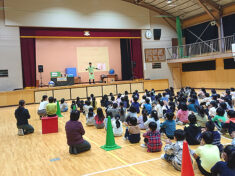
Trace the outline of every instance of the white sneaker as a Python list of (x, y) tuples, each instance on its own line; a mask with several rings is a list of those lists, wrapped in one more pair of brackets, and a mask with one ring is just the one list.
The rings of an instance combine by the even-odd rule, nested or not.
[(161, 157), (162, 160), (166, 160), (164, 156), (164, 154), (162, 154)]
[(128, 138), (124, 137), (123, 136), (123, 140), (128, 140)]
[(18, 129), (18, 135), (20, 136), (24, 136), (24, 132), (23, 129)]
[(144, 148), (147, 148), (146, 144), (141, 144), (140, 146)]

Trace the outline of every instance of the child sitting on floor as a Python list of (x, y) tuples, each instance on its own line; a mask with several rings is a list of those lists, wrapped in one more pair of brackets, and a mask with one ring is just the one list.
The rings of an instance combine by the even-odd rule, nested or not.
[(121, 123), (120, 118), (121, 117), (117, 116), (116, 115), (115, 120), (112, 120), (112, 125), (114, 137), (115, 135), (117, 137), (118, 136), (122, 136), (123, 130), (122, 125), (122, 121)]
[(162, 100), (158, 100), (157, 106), (156, 104), (154, 107), (154, 111), (155, 109), (158, 113), (158, 117), (160, 118), (163, 118), (163, 112), (164, 102)]
[(142, 111), (142, 115), (139, 116), (137, 121), (138, 121), (139, 126), (141, 130), (144, 130), (148, 128), (143, 124), (148, 120), (148, 115), (147, 110), (143, 109)]
[(73, 99), (71, 106), (71, 113), (73, 110), (77, 110), (77, 106), (75, 101)]
[(147, 147), (148, 148), (147, 152), (160, 152), (162, 147), (161, 137), (160, 132), (156, 130), (157, 128), (157, 124), (154, 122), (150, 122), (149, 124), (149, 128), (150, 130), (146, 133), (143, 134), (145, 144), (140, 145), (143, 147)]
[(101, 129), (104, 128), (104, 116), (102, 108), (98, 108), (97, 111), (97, 115), (95, 117), (95, 125), (97, 129)]
[(118, 104), (116, 103), (114, 103), (112, 107), (108, 109), (107, 108), (107, 112), (111, 112), (113, 117), (116, 117), (118, 115), (119, 117), (119, 113)]
[(138, 98), (139, 97), (135, 96), (133, 98), (134, 102), (130, 105), (133, 106), (136, 110), (137, 114), (139, 114), (140, 110), (139, 106), (140, 108), (140, 104), (138, 102)]
[(235, 111), (231, 110), (230, 111), (229, 110), (227, 114), (229, 119), (229, 120), (226, 121), (222, 126), (223, 132), (229, 131), (227, 132), (231, 135), (234, 130), (235, 132)]
[(93, 112), (93, 108), (91, 108), (93, 107), (89, 108), (88, 113), (86, 116), (86, 125), (89, 126), (94, 126), (95, 124), (95, 113)]
[(93, 108), (91, 105), (90, 101), (86, 100), (85, 103), (84, 107), (83, 105), (83, 109), (84, 111), (86, 117), (88, 113), (90, 108)]
[(46, 110), (46, 106), (48, 103), (47, 98), (48, 100), (48, 96), (47, 95), (43, 95), (42, 99), (40, 103), (40, 105), (38, 109), (38, 112), (37, 112), (40, 117), (41, 120), (41, 117), (46, 117), (47, 115)]
[(91, 103), (92, 106), (95, 111), (97, 108), (97, 102), (95, 97), (93, 97)]
[(46, 106), (46, 110), (48, 118), (49, 117), (55, 117), (56, 115), (57, 109), (57, 105), (58, 104), (54, 103), (54, 98), (53, 97), (49, 97), (49, 102)]
[(167, 161), (171, 163), (175, 169), (179, 171), (181, 170), (182, 160), (183, 142), (185, 138), (185, 132), (183, 130), (179, 129), (174, 132), (174, 137), (176, 141), (176, 143), (172, 143), (169, 139), (167, 141), (166, 139), (166, 144), (164, 148), (165, 154), (164, 153), (161, 157), (162, 159)]
[(203, 175), (210, 176), (211, 174), (211, 169), (219, 160), (220, 162), (220, 154), (219, 150), (216, 146), (212, 145), (213, 139), (213, 134), (209, 131), (207, 131), (202, 133), (202, 139), (200, 144), (201, 146), (196, 149), (195, 152), (192, 150), (190, 151), (193, 156), (196, 160), (198, 167), (200, 171)]
[(183, 102), (180, 106), (180, 108), (177, 113), (177, 121), (176, 119), (177, 123), (178, 124), (180, 125), (188, 123), (188, 118), (189, 112), (186, 104), (184, 103)]
[(215, 122), (216, 126), (218, 130), (221, 130), (222, 126), (222, 124), (226, 122), (227, 119), (226, 118), (224, 115), (225, 112), (224, 109), (223, 110), (220, 106), (216, 111), (216, 116), (212, 118), (212, 121)]
[(171, 113), (166, 113), (166, 121), (164, 122), (160, 125), (161, 129), (160, 131), (161, 133), (165, 133), (168, 138), (170, 139), (174, 139), (174, 133), (176, 129), (176, 123), (174, 119), (173, 121), (174, 115), (174, 114), (170, 112)]
[(198, 138), (201, 133), (201, 128), (197, 126), (196, 121), (197, 123), (196, 116), (194, 114), (190, 114), (188, 118), (189, 120), (189, 124), (186, 125), (184, 129), (186, 137), (186, 141), (187, 141), (189, 145), (196, 145), (200, 144), (200, 141), (199, 143)]
[(129, 142), (132, 143), (139, 143), (140, 139), (140, 129), (138, 125), (137, 124), (137, 119), (134, 117), (130, 117), (127, 123), (128, 123), (128, 127), (126, 129), (125, 135), (124, 139), (127, 140), (131, 141)]
[(206, 116), (205, 108), (204, 110), (203, 106), (196, 106), (197, 112), (196, 114), (195, 112), (195, 114), (197, 121), (197, 125), (202, 128), (205, 128), (205, 125), (208, 119), (207, 114)]
[[(210, 131), (213, 135), (213, 140), (212, 144), (217, 146), (219, 149), (221, 153), (223, 149), (223, 145), (221, 143), (221, 136), (219, 132), (218, 131), (214, 131), (215, 126), (214, 122), (210, 121), (209, 120), (206, 124), (206, 128), (201, 130), (203, 131), (201, 132)], [(199, 141), (201, 138), (201, 134), (199, 137)]]
[(148, 114), (151, 114), (152, 109), (152, 105), (150, 103), (150, 99), (148, 98), (146, 98), (146, 102), (143, 107), (143, 108), (147, 110)]
[(123, 102), (120, 102), (120, 106), (118, 110), (119, 110), (120, 118), (120, 119), (123, 123), (126, 119), (126, 108), (124, 106)]
[(148, 119), (144, 124), (147, 129), (148, 127), (150, 122), (155, 122), (157, 125), (157, 130), (160, 131), (160, 121), (158, 117), (158, 114), (156, 110), (153, 110), (151, 113), (150, 119), (149, 117)]
[(64, 98), (62, 98), (61, 101), (60, 108), (61, 112), (67, 112), (68, 111), (68, 107), (67, 103), (66, 103)]
[(213, 176), (218, 176), (216, 175), (223, 176), (235, 176), (235, 146), (231, 145), (227, 145), (229, 146), (226, 146), (221, 156), (224, 160), (225, 161), (220, 161), (215, 164), (211, 169), (211, 172)]

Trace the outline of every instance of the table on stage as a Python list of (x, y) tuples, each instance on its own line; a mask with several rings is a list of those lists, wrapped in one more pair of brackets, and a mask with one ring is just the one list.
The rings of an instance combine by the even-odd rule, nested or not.
[(55, 84), (55, 86), (61, 86), (74, 85), (74, 77), (58, 77), (56, 78), (51, 78), (51, 82), (52, 80)]
[(118, 75), (116, 74), (110, 74), (106, 75), (101, 75), (101, 81), (106, 83), (110, 83), (118, 80)]

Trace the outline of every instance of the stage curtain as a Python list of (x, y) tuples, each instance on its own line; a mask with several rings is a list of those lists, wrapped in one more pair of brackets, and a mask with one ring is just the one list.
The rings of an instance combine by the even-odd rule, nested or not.
[(65, 37), (85, 37), (84, 35), (84, 31), (88, 31), (90, 32), (90, 36), (88, 37), (127, 37), (125, 38), (132, 37), (141, 37), (141, 30), (132, 30), (106, 29), (75, 29), (55, 28), (43, 28), (25, 27), (20, 27), (20, 36), (33, 36), (31, 37), (38, 36), (46, 36)]
[(22, 61), (23, 79), (23, 86), (26, 87), (35, 87), (36, 85), (36, 65), (35, 48), (35, 39), (25, 39), (21, 38), (21, 57)]
[(129, 39), (120, 39), (121, 56), (121, 60), (122, 76), (122, 80), (128, 80), (132, 79), (131, 61), (131, 56), (130, 41)]
[(143, 78), (143, 66), (142, 53), (141, 40), (139, 39), (130, 39), (131, 56), (132, 63), (133, 67), (133, 77), (134, 79), (138, 79)]

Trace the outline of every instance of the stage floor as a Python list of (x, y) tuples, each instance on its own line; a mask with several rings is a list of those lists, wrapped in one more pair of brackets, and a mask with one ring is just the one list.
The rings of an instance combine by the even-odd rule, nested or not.
[[(0, 136), (1, 142), (0, 149), (1, 153), (0, 158), (0, 175), (14, 176), (19, 175), (32, 176), (37, 175), (52, 176), (56, 175), (60, 176), (83, 175), (87, 175), (118, 176), (122, 175), (129, 176), (137, 175), (146, 176), (181, 176), (180, 172), (175, 170), (170, 164), (159, 158), (163, 152), (153, 153), (148, 153), (145, 148), (140, 147), (140, 144), (143, 143), (143, 137), (140, 143), (136, 144), (131, 144), (120, 137), (115, 138), (117, 144), (123, 148), (116, 150), (107, 152), (100, 148), (100, 146), (104, 145), (106, 133), (104, 129), (97, 129), (94, 127), (87, 127), (85, 124), (85, 118), (82, 114), (80, 118), (84, 126), (86, 133), (84, 138), (90, 142), (92, 147), (90, 151), (75, 156), (69, 154), (66, 141), (65, 124), (69, 119), (69, 112), (63, 113), (64, 117), (59, 119), (59, 133), (42, 135), (41, 126), (41, 122), (37, 114), (38, 104), (26, 105), (31, 115), (29, 122), (35, 129), (35, 133), (30, 135), (22, 136), (17, 135), (16, 121), (14, 115), (15, 107), (0, 108), (0, 112), (1, 116), (0, 121)], [(222, 141), (223, 144), (231, 143), (231, 139), (224, 138), (223, 136)], [(198, 170), (194, 162), (195, 175), (200, 175)], [(190, 148), (195, 149), (198, 145)], [(177, 128), (182, 128), (181, 126), (177, 126)], [(68, 102), (70, 106), (71, 101)], [(96, 100), (99, 102), (99, 98)], [(143, 134), (145, 131), (141, 131)]]

